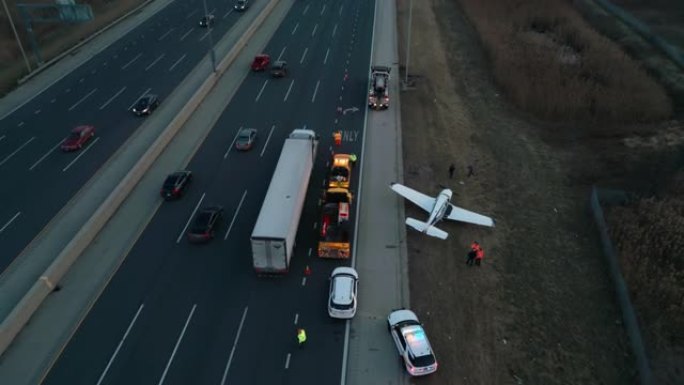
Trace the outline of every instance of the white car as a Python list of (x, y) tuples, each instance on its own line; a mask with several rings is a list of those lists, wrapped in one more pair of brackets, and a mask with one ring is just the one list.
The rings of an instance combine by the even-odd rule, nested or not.
[(411, 376), (420, 376), (434, 373), (438, 367), (437, 361), (425, 332), (415, 313), (409, 310), (401, 309), (390, 313), (388, 317), (388, 328), (398, 350), (399, 354), (403, 359), (406, 369)]
[(328, 312), (330, 317), (341, 319), (350, 319), (354, 317), (357, 307), (357, 302), (358, 274), (353, 268), (345, 267), (339, 267), (333, 270), (330, 279), (330, 291), (328, 305)]

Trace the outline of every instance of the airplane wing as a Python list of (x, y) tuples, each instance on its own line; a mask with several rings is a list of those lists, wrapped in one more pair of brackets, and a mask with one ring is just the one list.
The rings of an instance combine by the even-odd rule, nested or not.
[(479, 214), (460, 208), (450, 203), (450, 209), (446, 218), (450, 220), (463, 222), (490, 227), (494, 227), (494, 221), (492, 218)]
[(427, 212), (431, 212), (433, 208), (436, 201), (436, 198), (431, 197), (405, 186), (398, 183), (391, 183), (390, 188), (400, 195), (409, 200)]

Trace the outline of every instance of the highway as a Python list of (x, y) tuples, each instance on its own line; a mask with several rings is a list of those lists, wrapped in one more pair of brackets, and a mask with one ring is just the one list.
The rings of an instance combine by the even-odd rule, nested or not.
[[(0, 247), (0, 274), (27, 245), (115, 152), (146, 120), (133, 115), (129, 110), (139, 97), (148, 93), (158, 94), (164, 100), (209, 50), (208, 30), (199, 26), (201, 1), (176, 0), (94, 57), (62, 78), (15, 110), (0, 119), (0, 177), (3, 181), (0, 193)], [(215, 42), (227, 32), (241, 16), (233, 10), (233, 2), (207, 0), (208, 7), (217, 19), (212, 33)], [(93, 124), (97, 135), (80, 151), (67, 154), (61, 152), (59, 145), (73, 127), (80, 124)], [(265, 2), (259, 1), (248, 12), (258, 12)]]
[[(357, 0), (346, 2), (297, 1), (264, 51), (274, 58), (288, 60), (290, 75), (284, 79), (273, 79), (266, 73), (250, 73), (187, 167), (194, 172), (194, 182), (182, 200), (162, 205), (44, 379), (43, 384), (331, 384), (340, 382), (345, 323), (329, 319), (326, 308), (328, 277), (333, 268), (349, 262), (316, 258), (317, 224), (319, 217), (318, 198), (322, 191), (335, 128), (344, 131), (344, 144), (335, 151), (361, 153), (375, 2)], [(289, 274), (282, 277), (257, 278), (252, 270), (249, 238), (286, 136), (298, 126), (318, 131), (321, 141), (298, 234), (296, 252)], [(225, 219), (214, 240), (206, 245), (189, 245), (182, 233), (196, 208), (218, 203), (225, 208)], [(237, 152), (231, 147), (239, 127), (253, 127), (260, 130), (256, 145), (250, 152)], [(309, 338), (303, 349), (296, 347), (295, 328), (305, 327)], [(351, 179), (354, 190), (358, 189), (358, 174)], [(303, 275), (306, 265), (311, 267), (312, 275)]]

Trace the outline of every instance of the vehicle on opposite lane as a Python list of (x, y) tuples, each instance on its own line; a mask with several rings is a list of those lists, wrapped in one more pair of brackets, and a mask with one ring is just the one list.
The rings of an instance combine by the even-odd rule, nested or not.
[(236, 4), (234, 5), (234, 9), (238, 11), (245, 11), (249, 6), (248, 0), (237, 0)]
[(223, 208), (220, 206), (212, 206), (200, 210), (197, 214), (190, 229), (187, 234), (189, 241), (195, 243), (207, 242), (214, 238), (216, 229), (218, 228), (223, 216)]
[(266, 54), (258, 54), (260, 55), (256, 55), (251, 65), (252, 72), (253, 71), (263, 71), (267, 68), (270, 63), (270, 56)]
[(331, 272), (330, 283), (330, 291), (328, 303), (328, 312), (330, 317), (340, 319), (350, 319), (354, 317), (357, 308), (358, 274), (355, 269), (348, 267), (338, 267)]
[(158, 96), (153, 94), (147, 94), (142, 97), (137, 101), (132, 110), (134, 114), (139, 115), (137, 116), (149, 115), (159, 106), (160, 102)]
[(273, 65), (270, 72), (271, 72), (271, 76), (276, 78), (285, 77), (288, 75), (287, 62), (285, 61), (276, 61)]
[(81, 149), (95, 134), (95, 130), (94, 126), (90, 125), (81, 125), (76, 127), (72, 130), (70, 134), (62, 143), (60, 147), (64, 152), (75, 151)]
[(409, 374), (413, 376), (421, 376), (433, 373), (437, 370), (438, 364), (428, 339), (423, 328), (416, 315), (412, 311), (405, 309), (399, 309), (390, 313), (388, 317), (388, 328), (406, 368)]
[(257, 134), (257, 130), (253, 128), (242, 128), (239, 132), (235, 142), (235, 146), (237, 150), (247, 151), (251, 149), (256, 139)]
[(165, 200), (171, 200), (179, 198), (184, 194), (185, 190), (192, 180), (192, 171), (182, 170), (169, 175), (166, 179), (161, 189), (160, 194)]

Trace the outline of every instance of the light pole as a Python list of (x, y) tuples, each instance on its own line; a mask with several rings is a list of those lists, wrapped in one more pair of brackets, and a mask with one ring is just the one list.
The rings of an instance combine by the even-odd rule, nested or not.
[(20, 38), (14, 25), (13, 20), (6, 3), (6, 0), (2, 0), (4, 8), (6, 13), (13, 32), (17, 41), (18, 46), (20, 50), (26, 65), (28, 72), (30, 73), (32, 69), (31, 68), (30, 63), (28, 59), (21, 43)]
[(407, 37), (406, 51), (405, 70), (405, 87), (409, 87), (408, 80), (409, 71), (410, 49), (411, 34), (412, 12), (412, 0), (409, 0), (409, 14), (408, 18)]
[[(207, 26), (209, 30), (208, 32), (209, 34), (210, 54), (212, 66), (212, 69), (214, 73), (217, 71), (216, 59), (214, 50), (214, 46), (212, 34), (212, 25), (214, 24), (209, 24), (209, 22), (207, 19)], [(203, 0), (204, 13), (206, 17), (207, 16), (209, 15), (206, 0)]]

